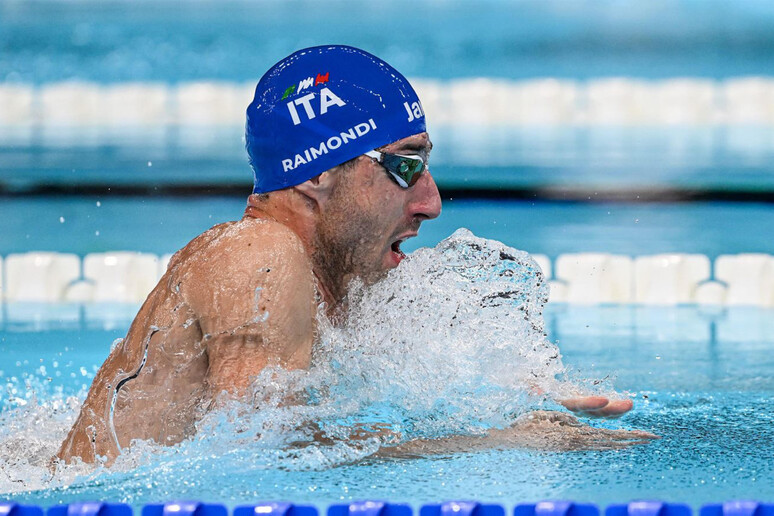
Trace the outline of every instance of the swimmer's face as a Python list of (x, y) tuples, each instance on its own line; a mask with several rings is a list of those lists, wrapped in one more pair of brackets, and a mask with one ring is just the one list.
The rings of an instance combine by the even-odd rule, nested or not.
[[(416, 236), (422, 221), (438, 217), (441, 211), (441, 200), (436, 184), (427, 169), (414, 185), (406, 189), (398, 185), (377, 161), (361, 155), (350, 170), (343, 169), (334, 189), (331, 194), (320, 222), (318, 250), (325, 255), (326, 268), (337, 276), (330, 279), (345, 285), (355, 275), (370, 283), (378, 279), (388, 270), (397, 266), (404, 257), (400, 244), (407, 239)], [(390, 154), (421, 155), (427, 162), (432, 146), (428, 134), (420, 133), (377, 149)]]

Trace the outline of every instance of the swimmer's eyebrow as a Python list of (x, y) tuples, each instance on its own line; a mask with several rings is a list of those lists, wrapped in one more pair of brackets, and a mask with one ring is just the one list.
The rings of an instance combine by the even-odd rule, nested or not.
[(400, 146), (396, 152), (401, 153), (413, 152), (414, 153), (428, 153), (432, 150), (433, 146), (432, 142), (428, 140), (428, 144), (421, 143), (412, 143), (408, 142)]

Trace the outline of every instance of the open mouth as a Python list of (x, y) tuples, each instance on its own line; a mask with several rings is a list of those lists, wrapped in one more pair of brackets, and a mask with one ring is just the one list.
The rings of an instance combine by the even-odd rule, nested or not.
[(406, 256), (404, 252), (401, 250), (401, 246), (404, 242), (410, 238), (417, 236), (417, 232), (413, 232), (409, 233), (404, 233), (399, 236), (399, 238), (392, 242), (390, 247), (391, 251), (390, 255), (393, 266), (397, 266)]
[(400, 248), (400, 247), (402, 243), (405, 239), (401, 239), (392, 243), (391, 248), (394, 253), (398, 255), (401, 259), (405, 258), (405, 254)]

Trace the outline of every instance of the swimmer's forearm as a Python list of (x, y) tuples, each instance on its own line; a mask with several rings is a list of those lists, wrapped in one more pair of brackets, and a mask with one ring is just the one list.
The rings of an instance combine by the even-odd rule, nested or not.
[(521, 417), (508, 428), (491, 430), (484, 435), (476, 436), (455, 435), (436, 439), (420, 439), (381, 448), (376, 455), (386, 457), (417, 457), (442, 454), (474, 452), (496, 449), (507, 449), (520, 448), (547, 451), (594, 450), (616, 449), (638, 444), (644, 444), (659, 437), (648, 432), (636, 430), (614, 430), (592, 427), (581, 423), (574, 417), (566, 413), (549, 411), (535, 411)]

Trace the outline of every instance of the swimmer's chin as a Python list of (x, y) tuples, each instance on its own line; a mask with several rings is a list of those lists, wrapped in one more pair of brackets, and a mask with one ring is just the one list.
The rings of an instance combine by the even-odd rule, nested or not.
[(367, 279), (364, 283), (371, 284), (385, 278), (390, 271), (398, 267), (398, 266), (406, 256), (401, 253), (396, 253), (390, 250), (385, 254), (378, 270), (373, 271), (370, 275), (369, 282)]

